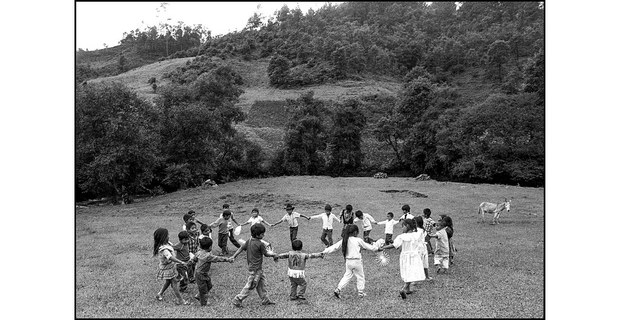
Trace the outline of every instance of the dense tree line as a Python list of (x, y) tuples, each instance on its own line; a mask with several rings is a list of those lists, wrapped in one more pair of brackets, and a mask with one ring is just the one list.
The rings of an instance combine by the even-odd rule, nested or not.
[[(536, 2), (434, 2), (430, 5), (412, 2), (352, 2), (339, 5), (328, 4), (304, 15), (300, 10), (283, 7), (267, 22), (255, 13), (242, 31), (214, 37), (200, 27), (163, 26), (131, 31), (123, 37), (122, 46), (130, 46), (142, 56), (199, 56), (166, 76), (172, 84), (156, 87), (159, 97), (153, 106), (122, 85), (76, 85), (76, 190), (78, 198), (112, 196), (121, 201), (123, 196), (145, 193), (156, 194), (199, 185), (207, 179), (227, 180), (264, 175), (313, 175), (317, 174), (350, 175), (381, 171), (411, 175), (426, 173), (437, 179), (470, 182), (505, 183), (539, 186), (544, 183), (544, 5)], [(227, 66), (213, 62), (212, 56), (235, 56), (247, 60), (269, 58), (268, 75), (271, 86), (285, 88), (362, 77), (387, 76), (402, 79), (402, 87), (396, 96), (363, 96), (341, 102), (321, 101), (308, 92), (295, 99), (287, 100), (284, 107), (290, 115), (286, 127), (285, 145), (273, 159), (267, 159), (260, 147), (246, 139), (234, 129), (234, 124), (245, 120), (245, 115), (236, 104), (241, 94), (242, 77)], [(488, 94), (478, 99), (465, 98), (456, 78), (463, 73), (490, 87)], [(380, 164), (367, 162), (362, 147), (367, 139), (375, 140), (392, 155)], [(76, 80), (100, 75), (99, 71), (86, 66), (78, 66)], [(133, 66), (132, 55), (118, 57), (117, 73)]]

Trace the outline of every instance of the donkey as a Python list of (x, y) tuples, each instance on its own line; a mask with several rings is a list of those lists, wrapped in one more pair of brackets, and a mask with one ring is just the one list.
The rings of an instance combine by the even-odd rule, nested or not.
[(484, 223), (484, 213), (493, 213), (494, 215), (492, 224), (499, 224), (499, 218), (500, 212), (506, 209), (508, 213), (510, 210), (510, 201), (505, 198), (505, 202), (497, 204), (488, 202), (482, 202), (479, 206), (478, 213), (482, 215), (482, 220)]

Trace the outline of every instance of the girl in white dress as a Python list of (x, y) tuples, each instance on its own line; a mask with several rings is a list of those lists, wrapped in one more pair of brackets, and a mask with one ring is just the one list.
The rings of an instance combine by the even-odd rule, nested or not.
[(410, 286), (414, 281), (421, 281), (426, 279), (421, 256), (420, 248), (424, 241), (424, 235), (422, 231), (417, 228), (413, 219), (405, 219), (402, 224), (403, 233), (397, 236), (393, 244), (382, 247), (382, 249), (397, 248), (401, 247), (400, 262), (400, 267), (401, 279), (405, 282), (399, 293), (402, 299), (406, 299), (406, 294), (411, 293)]

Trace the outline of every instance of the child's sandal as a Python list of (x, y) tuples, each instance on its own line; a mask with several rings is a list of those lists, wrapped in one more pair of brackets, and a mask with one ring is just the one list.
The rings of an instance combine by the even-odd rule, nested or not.
[(190, 305), (191, 303), (190, 301), (186, 300), (180, 300), (182, 301), (178, 301), (174, 304), (179, 305)]

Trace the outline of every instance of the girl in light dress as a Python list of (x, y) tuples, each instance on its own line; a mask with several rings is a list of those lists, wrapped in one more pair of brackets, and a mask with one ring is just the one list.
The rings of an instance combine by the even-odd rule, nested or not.
[(171, 243), (169, 241), (169, 234), (167, 229), (163, 228), (158, 228), (154, 233), (154, 243), (153, 256), (158, 256), (159, 264), (159, 268), (157, 278), (165, 281), (161, 289), (156, 296), (157, 301), (162, 301), (164, 293), (170, 285), (177, 300), (176, 305), (189, 305), (190, 302), (182, 298), (177, 284), (178, 280), (176, 279), (178, 275), (176, 263), (186, 265), (186, 263), (176, 258), (174, 254), (174, 250)]
[(413, 282), (425, 280), (425, 275), (421, 255), (421, 245), (424, 245), (424, 235), (422, 231), (416, 227), (414, 220), (410, 219), (405, 219), (402, 224), (403, 232), (394, 239), (394, 243), (383, 247), (380, 249), (398, 248), (402, 247), (400, 257), (400, 267), (401, 279), (405, 282), (399, 293), (402, 299), (406, 299), (406, 294), (412, 293), (410, 286)]

